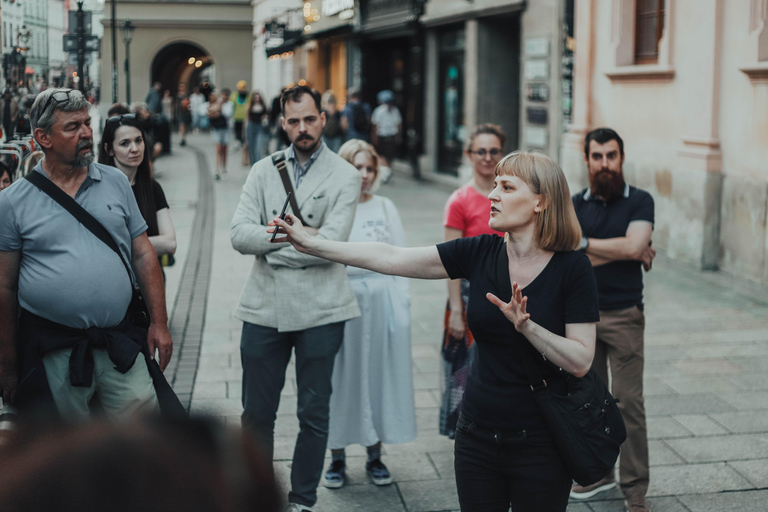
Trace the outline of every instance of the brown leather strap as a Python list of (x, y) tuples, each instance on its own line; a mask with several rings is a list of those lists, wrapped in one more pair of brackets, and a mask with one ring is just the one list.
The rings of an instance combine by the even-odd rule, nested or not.
[(287, 171), (287, 166), (285, 156), (283, 151), (278, 151), (271, 155), (273, 163), (279, 172), (286, 193), (290, 193), (290, 203), (293, 215), (299, 219), (303, 225), (307, 225), (300, 212), (298, 204), (296, 200), (296, 194), (294, 190)]

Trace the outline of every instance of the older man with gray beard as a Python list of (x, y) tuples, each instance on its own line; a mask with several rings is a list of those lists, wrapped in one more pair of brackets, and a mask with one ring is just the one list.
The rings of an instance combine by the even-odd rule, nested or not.
[[(113, 167), (93, 163), (93, 144), (89, 104), (78, 90), (50, 89), (37, 96), (29, 115), (35, 138), (46, 157), (33, 170), (41, 186), (28, 179), (19, 180), (0, 195), (0, 393), (4, 401), (55, 412), (68, 419), (84, 419), (90, 415), (95, 405), (109, 417), (117, 418), (138, 410), (155, 409), (158, 401), (148, 369), (157, 350), (160, 368), (167, 366), (173, 349), (168, 327), (162, 276), (155, 253), (145, 232), (147, 228), (125, 175)], [(52, 183), (52, 192), (68, 196), (100, 223), (119, 249), (119, 254), (96, 236), (42, 189)], [(134, 325), (127, 315), (135, 279), (147, 300), (151, 321), (147, 332)]]

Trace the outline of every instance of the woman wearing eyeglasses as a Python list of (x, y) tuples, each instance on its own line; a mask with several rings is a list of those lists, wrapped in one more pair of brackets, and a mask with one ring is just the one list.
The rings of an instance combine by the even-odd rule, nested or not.
[[(506, 137), (499, 126), (491, 124), (482, 124), (475, 127), (470, 136), (466, 154), (473, 166), (472, 180), (454, 192), (447, 201), (444, 212), (445, 241), (485, 234), (502, 234), (490, 228), (488, 221), (491, 202), (488, 196), (494, 187), (495, 168), (502, 156)], [(448, 280), (449, 297), (444, 320), (444, 330), (442, 351), (444, 378), (443, 393), (440, 412), (440, 432), (453, 440), (462, 399), (475, 351), (474, 339), (466, 324), (466, 310), (469, 293), (469, 280)]]
[(163, 189), (158, 182), (153, 179), (148, 147), (145, 143), (146, 137), (139, 121), (134, 114), (124, 114), (108, 118), (102, 133), (98, 163), (114, 166), (121, 170), (129, 180), (141, 213), (148, 226), (148, 238), (161, 260), (164, 255), (173, 255), (176, 250), (176, 235)]

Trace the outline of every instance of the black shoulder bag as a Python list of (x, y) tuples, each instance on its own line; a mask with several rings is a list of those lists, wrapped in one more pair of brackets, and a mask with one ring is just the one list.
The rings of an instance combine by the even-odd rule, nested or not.
[(132, 298), (127, 313), (130, 319), (135, 326), (147, 329), (150, 323), (149, 311), (138, 284), (134, 282), (130, 269), (121, 252), (116, 242), (103, 225), (89, 213), (71, 197), (38, 172), (31, 172), (24, 177), (49, 196), (72, 215), (76, 219), (119, 256), (125, 268), (132, 286)]
[[(592, 368), (582, 379), (566, 373), (566, 391), (564, 395), (553, 391), (542, 376), (536, 359), (531, 352), (532, 345), (523, 349), (523, 360), (535, 401), (539, 409), (572, 478), (580, 485), (585, 486), (593, 484), (607, 475), (613, 468), (620, 452), (620, 447), (626, 438), (626, 429), (623, 419), (614, 399), (605, 385)], [(508, 269), (503, 257), (497, 259), (497, 279), (506, 293), (510, 296)]]
[(300, 212), (296, 198), (296, 194), (294, 190), (287, 172), (287, 166), (285, 156), (283, 151), (277, 151), (271, 155), (272, 161), (279, 172), (284, 188), (287, 194), (290, 193), (290, 203), (293, 215), (299, 219), (303, 225), (307, 225)]

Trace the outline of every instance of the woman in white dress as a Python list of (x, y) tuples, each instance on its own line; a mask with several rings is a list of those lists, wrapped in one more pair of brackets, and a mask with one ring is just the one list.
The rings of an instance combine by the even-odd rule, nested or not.
[[(343, 344), (336, 357), (332, 381), (333, 391), (330, 402), (329, 448), (332, 452), (332, 463), (324, 477), (324, 485), (329, 488), (340, 488), (345, 484), (345, 447), (352, 444), (367, 446), (366, 472), (374, 485), (392, 484), (392, 476), (381, 460), (381, 444), (398, 444), (412, 441), (416, 436), (415, 406), (411, 365), (410, 315), (410, 292), (408, 279), (385, 275), (354, 267), (348, 267), (347, 271), (363, 316), (346, 322)], [(391, 200), (373, 194), (379, 178), (379, 157), (372, 145), (354, 138), (342, 145), (338, 153), (360, 170), (363, 177), (360, 197), (349, 241), (377, 241), (399, 246), (406, 246), (405, 233), (397, 210)]]

